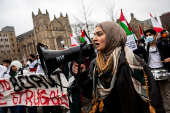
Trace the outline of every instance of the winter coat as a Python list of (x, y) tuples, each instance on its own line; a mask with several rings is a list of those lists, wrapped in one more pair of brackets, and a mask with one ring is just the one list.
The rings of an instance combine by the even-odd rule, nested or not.
[[(136, 91), (134, 87), (129, 73), (129, 69), (127, 68), (127, 64), (125, 58), (125, 52), (122, 50), (118, 65), (118, 69), (117, 74), (115, 85), (112, 90), (110, 94), (104, 99), (104, 109), (102, 113), (114, 113), (112, 112), (121, 113), (150, 113), (149, 109), (149, 105), (145, 101), (144, 102)], [(150, 69), (142, 59), (137, 56), (135, 56), (138, 62), (140, 62), (141, 65), (144, 69), (146, 76), (147, 74), (149, 89), (149, 96), (151, 101), (151, 105), (153, 106), (156, 111), (156, 113), (164, 113), (164, 112), (161, 100), (160, 99), (160, 93), (158, 89), (157, 85), (150, 70)], [(82, 93), (85, 98), (91, 98), (92, 100), (92, 79), (88, 79), (90, 78), (86, 76), (82, 76), (81, 75), (79, 84), (81, 83), (80, 87), (83, 89)], [(94, 59), (91, 63), (90, 67), (89, 68), (90, 72), (90, 76), (94, 75), (93, 74), (93, 70), (96, 62), (96, 59)], [(95, 112), (98, 113), (99, 111)]]

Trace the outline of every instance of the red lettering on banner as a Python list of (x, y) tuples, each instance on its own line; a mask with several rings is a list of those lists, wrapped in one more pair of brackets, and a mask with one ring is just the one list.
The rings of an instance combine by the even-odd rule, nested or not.
[[(19, 104), (21, 104), (22, 98), (21, 100), (22, 94), (25, 92), (17, 92), (15, 93), (11, 93), (11, 94), (13, 97), (13, 104), (17, 105), (15, 104), (17, 104), (19, 98)], [(19, 94), (21, 96), (18, 97), (15, 95)], [(17, 100), (17, 101), (16, 102), (16, 100)]]
[(68, 101), (67, 97), (66, 99), (67, 95), (65, 95), (63, 96), (66, 102), (63, 102), (62, 98), (60, 98), (61, 100), (61, 104), (63, 104), (67, 106), (69, 109)]
[(4, 96), (1, 94), (0, 95), (0, 105), (7, 105), (7, 102), (3, 102), (2, 104), (1, 100), (2, 100)]
[(35, 94), (34, 92), (34, 105), (38, 105), (39, 107), (40, 101), (40, 97), (39, 88), (37, 91), (37, 98), (38, 102), (37, 103), (35, 97), (36, 99)]
[[(26, 100), (26, 106), (28, 103), (28, 101), (31, 102), (31, 107), (32, 105), (32, 101), (31, 100), (33, 97), (33, 92), (30, 90), (26, 90), (25, 93), (26, 93), (26, 97), (25, 102)], [(31, 95), (30, 96), (27, 94), (31, 93)]]
[(25, 92), (18, 92), (16, 93), (20, 95), (19, 98), (19, 104), (21, 104), (21, 100), (22, 94)]
[[(3, 88), (3, 92), (5, 90), (9, 90), (12, 89), (10, 87), (10, 83), (8, 81), (4, 80), (0, 80), (0, 83)], [(7, 89), (5, 89), (5, 88), (6, 88)]]
[[(16, 105), (18, 101), (18, 97), (16, 97), (16, 93), (11, 93), (11, 94), (13, 97), (13, 104)], [(16, 102), (16, 100), (17, 100), (17, 101)]]
[[(55, 91), (51, 91), (50, 98), (53, 104), (55, 105), (59, 105), (59, 98), (55, 96)], [(58, 102), (54, 102), (54, 99), (58, 100), (56, 101)], [(53, 97), (52, 95), (53, 93)]]
[[(41, 96), (41, 104), (44, 105), (49, 105), (49, 99), (50, 101), (49, 97), (42, 95)], [(46, 91), (44, 90), (40, 91), (43, 92), (40, 94), (46, 94), (47, 95)], [(42, 102), (42, 100), (43, 99), (46, 101)]]

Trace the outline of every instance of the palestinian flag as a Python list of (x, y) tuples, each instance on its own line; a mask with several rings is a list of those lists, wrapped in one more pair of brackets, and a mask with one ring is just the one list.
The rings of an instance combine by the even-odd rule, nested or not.
[(81, 30), (81, 35), (80, 39), (82, 43), (85, 41), (87, 41), (87, 44), (90, 44), (91, 42), (90, 38), (88, 37), (84, 29), (82, 32)]
[(153, 27), (153, 29), (157, 32), (162, 32), (160, 31), (164, 30), (155, 19), (151, 14), (150, 12), (150, 14)]
[(128, 37), (128, 35), (131, 35), (131, 33), (128, 26), (126, 19), (125, 19), (121, 8), (120, 22), (119, 25), (124, 29)]
[(167, 28), (166, 24), (165, 26), (165, 30), (168, 31)]
[(124, 16), (122, 10), (121, 8), (120, 22), (119, 25), (124, 29), (128, 37), (128, 35), (133, 35), (134, 39), (137, 40), (137, 39), (134, 33), (133, 33), (131, 28)]
[(144, 38), (144, 35), (140, 24), (139, 23), (139, 28), (141, 36), (141, 38), (145, 39)]
[(72, 34), (70, 34), (71, 38), (71, 46), (73, 47), (74, 46), (78, 46), (79, 45), (74, 38)]

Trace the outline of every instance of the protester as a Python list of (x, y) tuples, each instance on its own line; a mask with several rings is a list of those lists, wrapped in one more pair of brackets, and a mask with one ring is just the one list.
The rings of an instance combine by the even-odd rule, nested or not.
[(4, 74), (7, 72), (7, 68), (5, 66), (1, 65), (0, 66), (0, 78), (4, 78)]
[[(11, 61), (7, 59), (8, 60), (3, 60), (3, 65), (8, 68), (7, 69), (6, 75), (9, 75), (9, 73), (11, 66), (10, 67)], [(9, 78), (11, 76), (6, 76), (8, 77), (3, 77), (5, 78)]]
[(30, 72), (36, 72), (38, 64), (36, 58), (35, 60), (35, 55), (31, 54), (30, 53), (29, 58), (30, 63), (29, 66)]
[[(145, 62), (148, 63), (150, 68), (152, 69), (157, 68), (161, 68), (170, 69), (170, 63), (161, 62), (160, 61), (164, 61), (168, 58), (170, 57), (170, 45), (169, 45), (166, 43), (162, 42), (158, 40), (156, 40), (156, 31), (152, 29), (149, 29), (145, 31), (144, 34), (148, 43), (147, 47), (146, 48), (146, 53)], [(160, 63), (154, 63), (156, 62), (160, 62)]]
[(146, 56), (145, 43), (144, 39), (142, 37), (140, 40), (139, 38), (138, 45), (139, 45), (137, 49), (133, 50), (134, 54), (138, 55), (140, 58), (144, 59), (145, 55)]
[(164, 30), (162, 30), (161, 33), (161, 38), (159, 39), (163, 42), (167, 42), (166, 43), (170, 44), (170, 39), (168, 31)]
[(39, 58), (39, 57), (38, 53), (36, 56), (38, 64), (37, 68), (36, 73), (44, 73), (44, 72), (41, 66), (41, 62)]
[[(9, 73), (4, 74), (7, 76), (4, 77), (4, 76), (0, 78), (5, 78), (7, 77), (8, 78), (12, 76), (16, 76), (18, 74), (19, 70), (22, 66), (22, 64), (18, 61), (13, 61), (11, 64), (11, 68), (8, 70), (10, 70)], [(8, 107), (0, 107), (0, 113), (7, 113), (9, 108), (10, 112), (11, 113), (18, 113), (18, 109), (17, 111), (18, 106), (12, 106)], [(4, 62), (4, 65), (8, 65), (10, 64), (5, 64)], [(6, 60), (5, 62), (7, 62)], [(7, 73), (7, 70), (6, 71)]]
[[(156, 40), (156, 31), (152, 29), (149, 29), (144, 32), (144, 36), (145, 35), (147, 41), (149, 42), (147, 46), (146, 53), (145, 61), (150, 65), (148, 66), (152, 69), (150, 70), (159, 70), (159, 71), (163, 69), (169, 70), (170, 68), (170, 45), (166, 43), (168, 42), (163, 41), (163, 40), (161, 37), (162, 42), (158, 40)], [(170, 99), (170, 94), (168, 93), (170, 90), (170, 82), (168, 81), (161, 81), (157, 84), (159, 84), (161, 95), (163, 99), (163, 101), (164, 107), (166, 112), (170, 112), (170, 101), (169, 97)], [(161, 34), (163, 33), (162, 31)]]
[[(11, 69), (13, 70), (10, 70), (10, 76), (14, 76), (21, 75), (29, 74), (31, 73), (27, 70), (23, 70), (22, 65), (19, 61), (16, 60), (12, 62), (11, 65)], [(25, 113), (25, 106), (16, 106), (18, 111), (18, 113)], [(37, 113), (37, 111), (36, 107), (28, 107), (29, 113)]]
[[(96, 26), (94, 34), (94, 40), (96, 47), (99, 52), (97, 54), (97, 58), (92, 61), (89, 70), (90, 70), (90, 74), (93, 78), (93, 80), (89, 79), (87, 75), (84, 73), (80, 77), (79, 84), (82, 84), (83, 91), (85, 96), (93, 99), (92, 101), (93, 105), (91, 113), (96, 113), (100, 112), (105, 113), (113, 113), (114, 111), (118, 113), (141, 113), (148, 112), (157, 113), (155, 112), (164, 113), (163, 108), (161, 104), (159, 91), (152, 74), (149, 68), (143, 60), (137, 56), (133, 54), (132, 50), (125, 45), (127, 38), (125, 31), (117, 24), (113, 22), (107, 21), (99, 24)], [(74, 62), (74, 69), (73, 71), (76, 75), (78, 71), (78, 64)], [(82, 63), (81, 67), (83, 72), (84, 72), (86, 67)], [(91, 97), (92, 91), (93, 93), (93, 97)], [(93, 85), (93, 90), (92, 88)]]

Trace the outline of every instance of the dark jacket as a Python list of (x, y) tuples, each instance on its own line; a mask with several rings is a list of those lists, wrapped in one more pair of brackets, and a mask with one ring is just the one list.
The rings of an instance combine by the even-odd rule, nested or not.
[(146, 51), (144, 47), (143, 46), (139, 46), (137, 49), (133, 50), (133, 53), (139, 56), (140, 58), (145, 59), (146, 53)]
[[(170, 57), (170, 45), (164, 42), (159, 41), (157, 40), (156, 44), (161, 57), (161, 60), (164, 61), (165, 59)], [(146, 50), (146, 57), (145, 55), (144, 59), (147, 64), (149, 61), (148, 62), (149, 58), (149, 50), (150, 46), (148, 43)], [(164, 63), (163, 61), (164, 68), (166, 69), (170, 69), (170, 63)]]
[[(114, 113), (112, 112), (119, 113), (150, 113), (148, 103), (144, 102), (138, 94), (134, 88), (127, 66), (125, 58), (125, 53), (122, 49), (122, 52), (119, 60), (118, 67), (117, 76), (116, 80), (115, 85), (111, 92), (104, 100), (104, 108), (103, 113)], [(135, 56), (138, 61), (142, 66), (143, 67), (148, 78), (149, 92), (151, 103), (151, 105), (155, 108), (156, 112), (157, 113), (164, 113), (160, 98), (160, 94), (158, 88), (151, 72), (149, 68), (143, 60), (137, 56)], [(91, 97), (92, 93), (92, 81), (90, 78), (89, 81), (82, 85), (83, 89), (83, 90), (82, 94), (87, 98), (93, 98)], [(91, 63), (89, 70), (90, 70), (90, 74), (92, 75), (93, 71), (96, 61), (94, 59)]]

